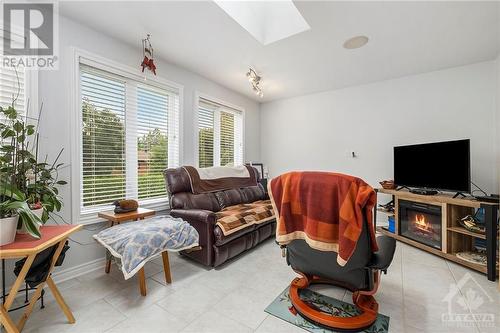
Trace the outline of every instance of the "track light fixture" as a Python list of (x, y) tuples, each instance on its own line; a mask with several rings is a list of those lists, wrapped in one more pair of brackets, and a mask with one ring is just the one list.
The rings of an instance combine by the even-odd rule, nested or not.
[(250, 68), (249, 67), (249, 71), (246, 74), (247, 77), (252, 86), (253, 91), (260, 97), (262, 98), (264, 95), (261, 87), (259, 86), (261, 81), (262, 77), (258, 75), (254, 69)]

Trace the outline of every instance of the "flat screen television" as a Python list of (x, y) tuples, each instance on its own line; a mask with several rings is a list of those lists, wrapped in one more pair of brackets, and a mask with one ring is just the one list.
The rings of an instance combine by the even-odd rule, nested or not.
[(470, 193), (471, 189), (470, 168), (470, 139), (464, 140), (451, 141), (411, 145), (394, 147), (394, 181), (396, 185), (425, 189), (433, 189), (457, 192)]

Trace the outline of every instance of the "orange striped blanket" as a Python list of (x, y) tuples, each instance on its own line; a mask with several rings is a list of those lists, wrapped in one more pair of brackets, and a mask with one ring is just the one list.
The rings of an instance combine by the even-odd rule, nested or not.
[(377, 251), (377, 245), (372, 220), (376, 197), (374, 190), (361, 179), (351, 176), (336, 173), (318, 172), (290, 172), (273, 179), (268, 186), (277, 221), (276, 241), (281, 244), (287, 244), (293, 240), (304, 239), (312, 248), (323, 251), (333, 251), (338, 253), (337, 260), (339, 265), (344, 266), (353, 254), (363, 227), (364, 217), (368, 221), (369, 231), (373, 252)]

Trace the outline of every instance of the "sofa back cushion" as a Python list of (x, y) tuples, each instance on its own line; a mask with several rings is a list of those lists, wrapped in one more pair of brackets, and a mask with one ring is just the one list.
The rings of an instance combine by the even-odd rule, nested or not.
[(242, 203), (248, 203), (265, 199), (266, 195), (264, 189), (261, 185), (238, 188), (210, 193), (194, 194), (191, 191), (191, 186), (188, 174), (184, 168), (176, 168), (166, 169), (164, 173), (171, 206), (172, 209), (202, 209), (217, 212), (224, 208)]

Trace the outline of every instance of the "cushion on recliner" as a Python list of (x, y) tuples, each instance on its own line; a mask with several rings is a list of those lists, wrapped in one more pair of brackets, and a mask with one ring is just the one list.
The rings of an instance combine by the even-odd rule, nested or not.
[(228, 207), (216, 213), (217, 219), (216, 225), (222, 230), (224, 236), (227, 236), (242, 229), (246, 228), (255, 224), (260, 224), (275, 218), (273, 208), (270, 200), (261, 200), (255, 202), (244, 204), (240, 204)]

